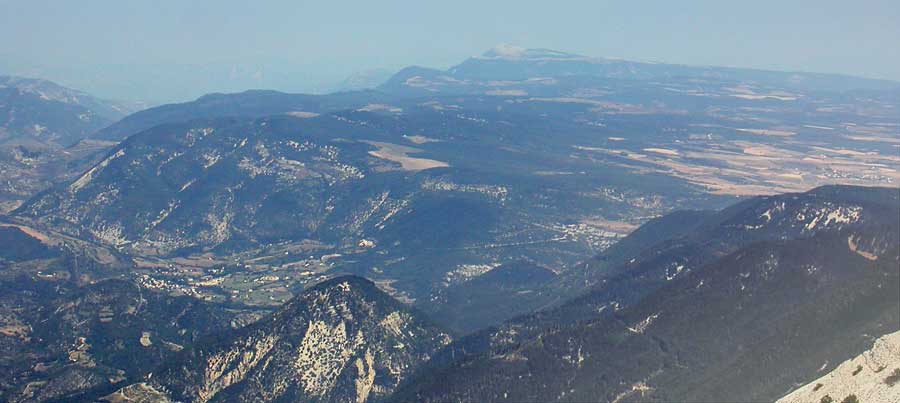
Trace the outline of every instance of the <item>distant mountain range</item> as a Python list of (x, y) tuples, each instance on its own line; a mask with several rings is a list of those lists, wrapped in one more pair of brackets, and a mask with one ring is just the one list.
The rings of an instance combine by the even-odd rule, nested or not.
[[(0, 220), (0, 304), (0, 401), (259, 401), (554, 401), (774, 401), (872, 347), (876, 338), (897, 331), (900, 204), (896, 83), (842, 76), (670, 65), (590, 58), (557, 51), (500, 46), (444, 71), (410, 66), (373, 88), (313, 96), (260, 90), (206, 95), (190, 102), (159, 106), (122, 117), (115, 105), (41, 81), (6, 79), (8, 130), (0, 154), (2, 212)], [(374, 80), (348, 81), (348, 87), (369, 88)], [(847, 388), (827, 385), (836, 394)]]
[(335, 87), (335, 92), (357, 91), (374, 89), (390, 78), (395, 72), (395, 71), (387, 69), (371, 69), (358, 72), (353, 74), (342, 81)]
[[(637, 252), (620, 266), (597, 268), (601, 280), (586, 293), (555, 308), (527, 315), (452, 342), (448, 333), (377, 288), (372, 282), (356, 277), (338, 277), (307, 289), (272, 314), (237, 331), (228, 330), (180, 349), (158, 368), (142, 376), (123, 375), (116, 388), (101, 387), (80, 396), (95, 399), (104, 394), (107, 400), (152, 398), (156, 401), (272, 401), (276, 400), (405, 401), (773, 401), (845, 364), (841, 363), (867, 351), (878, 337), (900, 331), (900, 309), (895, 298), (900, 292), (900, 211), (900, 193), (896, 189), (845, 187), (823, 187), (806, 193), (755, 198), (706, 216), (688, 230), (669, 230), (671, 238), (651, 240), (638, 232), (629, 242)], [(877, 353), (876, 367), (864, 366), (862, 375), (882, 383), (893, 372), (887, 350)], [(864, 392), (869, 389), (853, 389), (829, 384), (818, 394)], [(681, 212), (653, 223), (658, 227), (682, 222)], [(90, 345), (82, 350), (87, 357), (107, 357)], [(694, 254), (672, 255), (673, 245), (679, 250), (695, 250)], [(147, 300), (151, 311), (165, 300)], [(146, 338), (167, 340), (161, 330)], [(872, 390), (892, 393), (887, 385)], [(811, 385), (796, 393), (813, 393)]]
[[(833, 92), (837, 86), (878, 87), (882, 82), (830, 77), (825, 89), (800, 90), (779, 73), (711, 74), (707, 69), (600, 60), (559, 52), (505, 47), (493, 50), (441, 73), (405, 69), (377, 89), (317, 96), (266, 91), (207, 95), (191, 102), (154, 107), (128, 116), (90, 137), (119, 143), (70, 180), (23, 203), (8, 219), (39, 231), (81, 239), (159, 265), (174, 257), (197, 259), (211, 253), (218, 264), (246, 271), (248, 259), (291, 269), (287, 281), (300, 287), (324, 279), (331, 268), (394, 283), (397, 295), (411, 300), (457, 330), (470, 331), (556, 303), (596, 280), (578, 277), (576, 264), (597, 248), (606, 248), (638, 224), (673, 209), (721, 208), (731, 196), (805, 190), (824, 183), (885, 184), (900, 179), (890, 137), (893, 88)], [(506, 264), (526, 269), (520, 286), (498, 291), (491, 281), (467, 281)], [(187, 287), (188, 278), (165, 275), (167, 287)], [(283, 290), (275, 300), (261, 294), (259, 303), (282, 303), (291, 294)], [(233, 299), (230, 293), (208, 288), (218, 298)], [(484, 301), (494, 301), (495, 310), (478, 309)]]
[(0, 86), (18, 89), (22, 92), (38, 96), (42, 99), (48, 101), (54, 101), (83, 107), (91, 110), (98, 115), (114, 121), (146, 107), (143, 103), (135, 101), (117, 101), (98, 98), (85, 92), (65, 87), (50, 81), (41, 79), (12, 76), (0, 76)]
[(509, 83), (511, 87), (497, 88), (496, 81), (526, 81), (552, 77), (556, 78), (593, 77), (608, 79), (639, 80), (647, 81), (681, 79), (714, 80), (772, 85), (792, 90), (811, 91), (842, 91), (871, 89), (880, 90), (900, 88), (900, 83), (887, 80), (869, 79), (833, 74), (770, 71), (739, 68), (694, 66), (630, 61), (618, 59), (595, 58), (545, 49), (528, 49), (507, 45), (501, 45), (477, 57), (471, 58), (445, 71), (419, 67), (410, 67), (400, 71), (378, 89), (385, 91), (418, 94), (434, 91), (461, 93), (492, 91), (525, 91), (520, 83)]
[(0, 76), (0, 212), (6, 212), (16, 207), (24, 200), (60, 181), (63, 181), (96, 163), (96, 153), (111, 145), (90, 141), (78, 144), (99, 130), (137, 110), (140, 105), (98, 99), (83, 92), (66, 88), (45, 80), (6, 76)]
[[(589, 89), (597, 91), (608, 86), (624, 87), (634, 82), (659, 84), (669, 82), (693, 83), (695, 87), (707, 83), (749, 85), (793, 91), (838, 92), (869, 90), (900, 91), (899, 82), (830, 74), (770, 71), (735, 68), (679, 65), (596, 58), (543, 49), (527, 49), (506, 45), (501, 45), (444, 71), (416, 66), (406, 68), (394, 74), (382, 69), (367, 71), (349, 77), (337, 89), (339, 93), (323, 95), (294, 95), (265, 90), (254, 90), (236, 94), (210, 94), (191, 102), (166, 105), (144, 111), (100, 132), (97, 138), (119, 141), (130, 135), (163, 123), (181, 122), (192, 119), (218, 117), (259, 117), (295, 111), (321, 113), (363, 106), (367, 103), (403, 102), (398, 97), (446, 96), (463, 94), (512, 98), (528, 96), (545, 97), (567, 96)], [(792, 98), (791, 94), (760, 94), (737, 91), (729, 96), (746, 99), (773, 100)], [(365, 90), (378, 89), (377, 94)], [(598, 97), (603, 91), (592, 93)], [(671, 92), (679, 89), (667, 88)]]
[(0, 143), (53, 144), (68, 146), (78, 141), (135, 111), (141, 107), (137, 104), (101, 100), (83, 92), (63, 87), (50, 81), (10, 76), (0, 76), (0, 120), (3, 124), (0, 128)]

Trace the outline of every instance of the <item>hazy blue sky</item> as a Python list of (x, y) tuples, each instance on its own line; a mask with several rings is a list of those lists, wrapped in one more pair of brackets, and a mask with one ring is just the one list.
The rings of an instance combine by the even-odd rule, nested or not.
[(210, 91), (235, 91), (250, 87), (270, 87), (290, 91), (321, 91), (352, 72), (381, 67), (393, 69), (412, 64), (444, 68), (502, 42), (528, 47), (544, 47), (590, 55), (691, 64), (720, 65), (841, 73), (900, 80), (900, 1), (803, 0), (707, 1), (500, 1), (478, 0), (413, 1), (383, 0), (360, 1), (244, 0), (57, 0), (0, 0), (0, 73), (38, 75), (109, 97), (165, 101), (189, 99)]

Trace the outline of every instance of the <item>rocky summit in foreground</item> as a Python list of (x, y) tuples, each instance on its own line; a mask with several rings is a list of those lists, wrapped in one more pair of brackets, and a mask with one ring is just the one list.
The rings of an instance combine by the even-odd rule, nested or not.
[(796, 390), (776, 402), (778, 403), (790, 403), (844, 401), (854, 396), (861, 402), (893, 402), (900, 401), (900, 332), (895, 332), (876, 339), (872, 348), (857, 356), (842, 363), (828, 374)]
[(371, 282), (360, 277), (343, 276), (322, 283), (303, 292), (274, 314), (231, 334), (225, 334), (189, 349), (164, 369), (148, 376), (146, 382), (133, 385), (106, 398), (111, 401), (148, 395), (192, 402), (322, 401), (361, 402), (375, 400), (390, 394), (402, 380), (439, 349), (451, 342), (450, 336), (380, 290)]

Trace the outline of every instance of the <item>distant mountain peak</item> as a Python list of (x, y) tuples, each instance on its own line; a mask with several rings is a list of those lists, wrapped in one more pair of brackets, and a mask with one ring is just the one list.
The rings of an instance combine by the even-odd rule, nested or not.
[(485, 52), (481, 57), (490, 58), (518, 58), (523, 56), (528, 49), (522, 47), (505, 43), (501, 43)]
[(146, 107), (147, 106), (139, 102), (128, 102), (99, 99), (83, 91), (69, 88), (45, 79), (0, 75), (0, 89), (5, 88), (17, 89), (21, 93), (35, 96), (44, 101), (53, 101), (88, 108), (107, 119), (116, 120)]
[(360, 71), (352, 74), (337, 85), (336, 90), (339, 91), (351, 91), (371, 89), (376, 87), (390, 78), (395, 72), (393, 70), (381, 68), (377, 68)]
[(586, 61), (594, 60), (589, 57), (548, 49), (531, 49), (505, 43), (501, 43), (493, 48), (488, 50), (476, 59), (497, 60), (522, 61), (573, 61), (575, 60)]

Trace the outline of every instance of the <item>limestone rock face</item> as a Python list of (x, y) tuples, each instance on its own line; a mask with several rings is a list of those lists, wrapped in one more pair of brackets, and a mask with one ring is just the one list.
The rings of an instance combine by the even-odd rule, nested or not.
[(780, 399), (777, 403), (801, 403), (827, 401), (824, 396), (829, 396), (835, 401), (842, 401), (851, 394), (856, 396), (862, 402), (895, 402), (900, 401), (900, 332), (894, 332), (876, 340), (871, 349), (841, 364), (831, 372), (801, 387)]
[(174, 400), (201, 402), (222, 401), (329, 401), (364, 402), (387, 396), (418, 366), (451, 341), (449, 335), (387, 295), (367, 280), (352, 276), (343, 276), (324, 282), (302, 293), (272, 315), (236, 332), (186, 350), (184, 355), (147, 381), (158, 390), (170, 390)]

